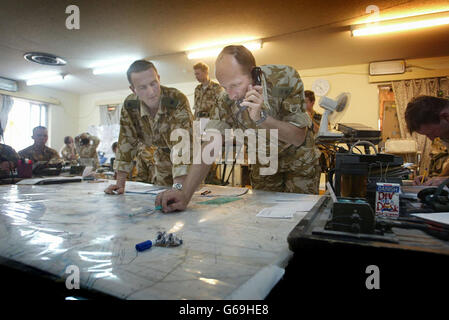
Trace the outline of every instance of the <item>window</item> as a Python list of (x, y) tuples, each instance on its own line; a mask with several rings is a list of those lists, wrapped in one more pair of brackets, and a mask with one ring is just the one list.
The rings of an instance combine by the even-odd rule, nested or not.
[(37, 126), (43, 126), (47, 127), (48, 123), (48, 109), (47, 105), (32, 101), (17, 98), (13, 98), (13, 105), (8, 116), (8, 122), (4, 134), (5, 143), (13, 147), (17, 152), (33, 144), (34, 142), (31, 137), (32, 135), (32, 129)]

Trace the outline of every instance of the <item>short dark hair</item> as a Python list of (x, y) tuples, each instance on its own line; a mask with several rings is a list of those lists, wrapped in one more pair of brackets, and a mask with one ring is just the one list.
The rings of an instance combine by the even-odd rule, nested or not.
[(116, 149), (118, 145), (118, 142), (114, 142), (112, 145), (112, 150), (113, 152), (115, 148)]
[(66, 136), (64, 139), (64, 143), (67, 144), (71, 141), (70, 140), (71, 136)]
[(315, 96), (313, 91), (309, 90), (305, 90), (304, 93), (306, 98), (308, 98), (310, 102), (314, 103), (315, 101)]
[(35, 132), (36, 131), (42, 129), (49, 131), (48, 130), (46, 127), (42, 126), (38, 126), (32, 129), (34, 130), (32, 132), (34, 136)]
[(420, 129), (421, 125), (434, 123), (435, 124), (440, 122), (440, 114), (442, 110), (449, 107), (449, 101), (448, 99), (430, 96), (423, 96), (414, 97), (407, 105), (405, 113), (405, 119), (409, 132), (412, 133)]
[(256, 62), (254, 57), (250, 50), (244, 46), (240, 45), (230, 45), (223, 48), (218, 57), (216, 61), (218, 61), (222, 58), (224, 54), (228, 54), (233, 56), (241, 67), (243, 72), (246, 74), (251, 74), (252, 69), (256, 66)]
[(145, 71), (152, 68), (154, 69), (157, 74), (157, 70), (153, 63), (146, 60), (135, 60), (130, 66), (127, 71), (127, 77), (130, 84), (131, 85), (133, 85), (131, 79), (131, 73), (135, 73)]

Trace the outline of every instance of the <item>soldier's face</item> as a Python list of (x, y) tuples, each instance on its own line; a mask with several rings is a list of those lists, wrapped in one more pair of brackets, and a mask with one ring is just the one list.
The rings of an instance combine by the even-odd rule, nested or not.
[(202, 83), (206, 81), (208, 77), (208, 73), (199, 69), (194, 69), (194, 74), (198, 82)]
[(229, 96), (229, 98), (236, 101), (244, 98), (249, 86), (252, 82), (251, 75), (243, 73), (240, 66), (233, 56), (229, 55), (224, 55), (216, 64), (216, 76), (221, 86), (225, 89)]
[(48, 131), (45, 129), (38, 129), (34, 131), (32, 138), (34, 141), (36, 145), (41, 145), (39, 146), (45, 145), (48, 140)]
[(309, 112), (312, 112), (313, 108), (314, 102), (312, 102), (308, 99), (310, 98), (305, 97), (306, 106), (306, 110)]
[(131, 78), (132, 86), (129, 88), (149, 107), (158, 107), (159, 103), (161, 91), (160, 84), (160, 78), (156, 71), (152, 68), (141, 72), (131, 73)]

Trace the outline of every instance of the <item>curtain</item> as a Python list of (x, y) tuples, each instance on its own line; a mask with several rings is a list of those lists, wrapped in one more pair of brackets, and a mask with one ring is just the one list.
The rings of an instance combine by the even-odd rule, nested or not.
[(419, 164), (420, 168), (428, 168), (430, 160), (431, 142), (426, 136), (417, 134), (416, 132), (411, 135), (408, 131), (405, 120), (405, 111), (408, 103), (411, 99), (420, 95), (438, 96), (442, 96), (446, 97), (449, 93), (448, 78), (429, 78), (427, 79), (420, 79), (396, 81), (392, 82), (393, 91), (394, 91), (397, 109), (401, 138), (408, 139), (413, 138), (418, 144), (418, 149), (421, 153), (421, 160)]
[(6, 129), (6, 128), (8, 121), (8, 115), (13, 105), (13, 99), (8, 95), (0, 95), (0, 124), (3, 131), (3, 133)]
[(108, 126), (110, 125), (119, 124), (120, 117), (120, 113), (121, 105), (101, 105), (100, 108), (100, 125), (104, 125)]

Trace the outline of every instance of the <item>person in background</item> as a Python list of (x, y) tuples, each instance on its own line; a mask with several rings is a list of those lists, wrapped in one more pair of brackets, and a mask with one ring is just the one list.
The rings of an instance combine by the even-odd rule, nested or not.
[(194, 97), (194, 120), (201, 118), (209, 118), (210, 111), (216, 104), (217, 106), (220, 96), (224, 93), (224, 89), (217, 83), (209, 79), (209, 66), (202, 62), (198, 62), (193, 66), (195, 78), (201, 83), (195, 88)]
[(81, 165), (94, 167), (92, 168), (96, 169), (100, 166), (97, 153), (97, 148), (101, 140), (97, 137), (90, 134), (86, 132), (75, 137), (75, 146), (77, 151), (79, 155), (79, 162)]
[[(0, 144), (0, 178), (3, 177), (9, 177), (12, 170), (16, 168), (18, 160), (19, 160), (19, 156), (13, 148), (5, 144), (1, 143)], [(3, 140), (3, 130), (0, 124), (0, 139)]]
[(18, 152), (21, 159), (22, 158), (31, 159), (33, 163), (42, 162), (46, 162), (52, 164), (62, 163), (63, 161), (60, 157), (57, 151), (53, 149), (46, 146), (48, 139), (48, 131), (46, 127), (38, 126), (33, 129), (33, 133), (32, 138), (34, 140), (34, 144)]
[(77, 165), (78, 163), (79, 156), (77, 152), (75, 147), (73, 138), (70, 136), (66, 136), (64, 139), (64, 145), (61, 150), (60, 153), (65, 162), (70, 164), (71, 165)]
[[(440, 138), (441, 143), (447, 148), (449, 147), (449, 99), (424, 95), (413, 98), (407, 105), (405, 113), (405, 119), (410, 135), (414, 132), (424, 135), (432, 141), (437, 138)], [(414, 181), (414, 185), (438, 186), (449, 177), (447, 176), (438, 176), (431, 178), (427, 176), (417, 176)]]
[(320, 114), (316, 113), (313, 107), (315, 102), (315, 96), (313, 91), (309, 90), (305, 90), (304, 92), (305, 96), (306, 110), (310, 117), (312, 121), (313, 125), (313, 132), (316, 134), (319, 130), (321, 118)]

